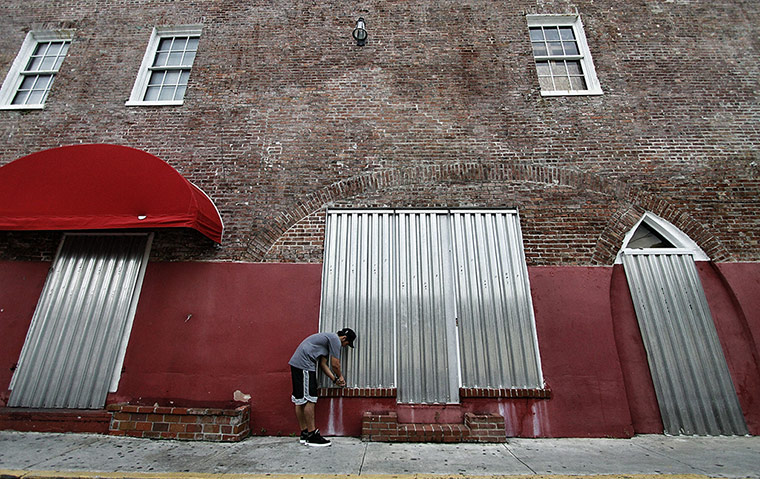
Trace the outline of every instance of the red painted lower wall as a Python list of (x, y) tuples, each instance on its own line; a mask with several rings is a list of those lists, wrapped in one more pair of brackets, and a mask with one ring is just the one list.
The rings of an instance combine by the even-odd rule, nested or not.
[(26, 262), (0, 261), (0, 406), (6, 405), (10, 394), (8, 388), (38, 301), (50, 267), (50, 263), (38, 262)]
[[(296, 432), (287, 361), (300, 340), (318, 329), (321, 265), (305, 264), (179, 263), (149, 263), (117, 392), (109, 395), (108, 402), (186, 406), (233, 406), (236, 390), (251, 397), (253, 433), (278, 435)], [(622, 267), (535, 267), (529, 269), (543, 371), (552, 399), (462, 399), (462, 412), (497, 412), (505, 417), (508, 436), (530, 437), (625, 437), (637, 433), (662, 433), (662, 426), (636, 319)], [(699, 264), (699, 269), (751, 433), (760, 434), (760, 378), (757, 343), (760, 327), (758, 290), (759, 264)], [(7, 388), (49, 266), (44, 263), (0, 262), (0, 405), (7, 404)], [(317, 406), (318, 426), (327, 434), (360, 435), (363, 412), (395, 410), (394, 398), (349, 398), (323, 398)]]
[(755, 364), (760, 364), (757, 360), (760, 355), (760, 263), (719, 263), (713, 265), (730, 296), (729, 300), (734, 304), (741, 314), (749, 332), (751, 340), (754, 344)]
[(634, 433), (626, 397), (623, 377), (617, 354), (609, 304), (610, 284), (610, 268), (558, 267), (536, 267), (529, 270), (543, 372), (546, 382), (552, 390), (552, 400), (541, 402), (534, 407), (535, 419), (521, 422), (520, 436), (598, 436), (625, 437)]
[(638, 434), (660, 434), (664, 430), (650, 372), (645, 349), (639, 328), (632, 300), (622, 265), (617, 265), (612, 268), (610, 291), (610, 308), (614, 319), (613, 326), (618, 355), (625, 380), (625, 389), (634, 429)]
[[(749, 432), (754, 435), (760, 435), (760, 355), (756, 339), (760, 329), (758, 286), (760, 279), (760, 269), (757, 264), (749, 264), (740, 272), (736, 265), (726, 265), (723, 269), (710, 262), (698, 262), (697, 266), (703, 286), (706, 291), (710, 308), (740, 403), (744, 412)], [(727, 279), (725, 272), (736, 274), (732, 282)]]
[(148, 405), (228, 406), (234, 404), (235, 390), (251, 396), (252, 434), (286, 434), (293, 431), (294, 413), (290, 398), (290, 372), (287, 363), (295, 347), (304, 338), (318, 329), (321, 276), (321, 265), (290, 264), (194, 263), (150, 263), (148, 267), (128, 347), (118, 391), (109, 397), (109, 402), (135, 402)]

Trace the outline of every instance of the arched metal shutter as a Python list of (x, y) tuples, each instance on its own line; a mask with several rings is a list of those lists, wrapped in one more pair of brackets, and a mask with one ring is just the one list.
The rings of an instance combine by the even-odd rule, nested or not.
[(704, 292), (691, 254), (673, 252), (649, 253), (628, 251), (623, 256), (624, 266), (645, 347), (666, 434), (729, 435), (735, 434), (746, 435), (748, 431)]

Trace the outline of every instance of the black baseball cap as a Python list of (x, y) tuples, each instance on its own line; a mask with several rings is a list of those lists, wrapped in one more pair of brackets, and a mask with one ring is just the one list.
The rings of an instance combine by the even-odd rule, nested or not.
[(336, 333), (339, 336), (345, 336), (347, 340), (348, 344), (351, 348), (354, 348), (354, 340), (355, 340), (357, 336), (355, 332), (352, 329), (348, 328), (344, 328)]

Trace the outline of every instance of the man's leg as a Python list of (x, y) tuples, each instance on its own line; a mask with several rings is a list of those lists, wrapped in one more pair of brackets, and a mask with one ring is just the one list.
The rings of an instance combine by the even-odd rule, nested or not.
[(316, 429), (315, 424), (315, 403), (311, 402), (307, 402), (303, 407), (303, 414), (304, 422), (301, 429), (307, 429), (308, 432), (312, 432)]
[(306, 372), (300, 369), (291, 366), (291, 373), (293, 390), (291, 399), (295, 405), (295, 413), (300, 431), (300, 442), (305, 443), (307, 432), (307, 424), (304, 411), (306, 402), (304, 386), (304, 375)]
[(308, 388), (304, 388), (309, 392), (305, 396), (308, 402), (304, 406), (304, 419), (307, 427), (307, 431), (306, 439), (304, 443), (308, 446), (321, 447), (330, 446), (331, 442), (321, 436), (315, 425), (315, 411), (318, 391), (315, 371), (309, 371)]
[[(295, 412), (299, 425), (300, 431), (308, 430), (308, 424), (305, 412), (306, 406), (311, 403), (307, 403), (303, 405), (295, 405)], [(312, 425), (313, 423), (313, 410), (312, 412)]]
[(332, 445), (330, 441), (321, 436), (320, 432), (315, 428), (315, 409), (316, 403), (312, 402), (308, 402), (304, 407), (304, 415), (308, 427), (308, 431), (304, 445), (316, 447), (323, 447)]

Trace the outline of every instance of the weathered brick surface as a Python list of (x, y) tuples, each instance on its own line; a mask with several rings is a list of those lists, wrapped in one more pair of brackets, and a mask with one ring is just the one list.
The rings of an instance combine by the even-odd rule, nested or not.
[(250, 435), (250, 419), (251, 409), (249, 405), (239, 407), (235, 409), (193, 408), (149, 406), (141, 406), (125, 404), (114, 404), (107, 407), (112, 415), (109, 431), (110, 435), (138, 437), (157, 439), (197, 440), (223, 442), (238, 442)]
[(319, 388), (319, 397), (370, 397), (374, 398), (387, 397), (396, 397), (397, 393), (397, 388)]
[(438, 424), (399, 423), (397, 412), (374, 412), (368, 411), (362, 416), (362, 441), (391, 442), (442, 442), (446, 443), (469, 442), (485, 442), (506, 442), (505, 422), (503, 417), (498, 414), (482, 414), (464, 413), (464, 424)]
[(532, 389), (506, 388), (459, 388), (460, 398), (537, 398), (548, 399), (552, 397), (552, 392), (550, 388)]
[[(758, 72), (760, 4), (753, 0), (648, 2), (624, 0), (458, 1), (351, 2), (219, 1), (170, 2), (89, 0), (50, 2), (7, 0), (0, 4), (0, 79), (4, 77), (29, 29), (73, 28), (77, 33), (43, 111), (0, 111), (0, 165), (36, 151), (65, 144), (108, 142), (139, 148), (161, 157), (213, 197), (227, 226), (222, 247), (192, 232), (160, 232), (154, 243), (153, 259), (186, 260), (321, 261), (326, 206), (519, 207), (529, 264), (610, 264), (625, 234), (646, 209), (664, 217), (686, 232), (716, 261), (760, 260), (757, 198), (760, 191)], [(572, 13), (580, 11), (604, 96), (541, 98), (524, 13)], [(203, 24), (203, 32), (184, 105), (172, 107), (125, 107), (153, 25)], [(54, 255), (58, 233), (0, 233), (0, 258), (45, 259)], [(359, 15), (366, 18), (370, 41), (360, 49), (349, 36)]]

